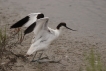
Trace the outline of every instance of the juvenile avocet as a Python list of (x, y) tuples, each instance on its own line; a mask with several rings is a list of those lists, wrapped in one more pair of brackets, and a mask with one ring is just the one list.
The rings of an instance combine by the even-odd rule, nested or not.
[(44, 18), (44, 14), (42, 13), (31, 13), (29, 14), (25, 17), (20, 20), (11, 26), (10, 29), (15, 28), (18, 30), (15, 32), (19, 32), (21, 27), (26, 27), (27, 28), (28, 27), (34, 23), (35, 23), (37, 19)]
[[(48, 17), (44, 17), (44, 18), (39, 19), (35, 22), (37, 23), (35, 30), (34, 28), (34, 36), (36, 36), (32, 39), (32, 43), (26, 54), (26, 56), (28, 56), (35, 52), (35, 54), (32, 60), (33, 61), (34, 61), (34, 57), (35, 57), (37, 52), (39, 51), (43, 51), (47, 49), (48, 47), (52, 42), (53, 41), (58, 37), (59, 37), (61, 28), (62, 26), (66, 27), (66, 28), (71, 30), (74, 31), (76, 30), (71, 29), (66, 26), (66, 23), (62, 22), (59, 24), (58, 25), (55, 30), (50, 28), (47, 26), (49, 18)], [(38, 60), (40, 59), (42, 54), (41, 54)], [(29, 30), (28, 28), (27, 30)]]

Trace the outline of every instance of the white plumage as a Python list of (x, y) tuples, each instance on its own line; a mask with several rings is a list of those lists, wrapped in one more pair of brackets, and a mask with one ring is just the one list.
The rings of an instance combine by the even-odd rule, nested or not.
[(49, 45), (50, 45), (52, 41), (56, 39), (59, 35), (60, 34), (59, 30), (55, 29), (57, 30), (54, 30), (50, 28), (47, 26), (49, 18), (47, 17), (37, 20), (36, 24), (36, 28), (34, 30), (34, 34), (35, 38), (33, 40), (32, 38), (32, 43), (29, 49), (28, 50), (27, 55), (31, 55), (33, 52), (37, 52), (38, 51), (47, 49)]

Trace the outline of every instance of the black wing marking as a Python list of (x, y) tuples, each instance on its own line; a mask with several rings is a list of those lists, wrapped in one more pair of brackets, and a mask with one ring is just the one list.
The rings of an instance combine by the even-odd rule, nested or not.
[(22, 27), (27, 21), (28, 23), (28, 21), (30, 17), (28, 16), (26, 16), (26, 17), (20, 20), (11, 26), (10, 28), (15, 28)]
[(36, 25), (36, 22), (35, 22), (29, 26), (24, 32), (24, 36), (25, 35), (32, 32), (34, 29)]

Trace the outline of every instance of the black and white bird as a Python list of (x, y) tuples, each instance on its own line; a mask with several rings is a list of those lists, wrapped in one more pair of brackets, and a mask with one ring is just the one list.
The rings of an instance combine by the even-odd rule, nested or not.
[[(43, 17), (45, 18), (38, 19), (36, 22), (36, 28), (34, 30), (34, 38), (32, 39), (32, 43), (26, 54), (26, 56), (28, 56), (34, 53), (35, 51), (35, 54), (32, 61), (34, 61), (34, 58), (37, 52), (39, 51), (43, 51), (47, 49), (48, 49), (48, 47), (52, 42), (53, 41), (57, 38), (58, 38), (61, 32), (62, 28), (60, 27), (65, 27), (70, 30), (74, 31), (76, 31), (67, 27), (66, 23), (62, 22), (59, 24), (58, 25), (56, 28), (57, 29), (52, 29), (46, 25), (48, 25), (48, 22), (49, 18), (47, 17)], [(41, 54), (39, 58), (40, 60), (41, 56)], [(26, 31), (29, 30), (28, 28)]]
[[(18, 30), (15, 32), (19, 32), (21, 27), (25, 27), (28, 28), (30, 26), (32, 25), (33, 27), (37, 26), (35, 25), (37, 24), (33, 25), (32, 24), (34, 23), (38, 20), (36, 19), (44, 18), (44, 14), (42, 13), (31, 13), (29, 14), (25, 17), (20, 20), (11, 26), (10, 29), (14, 28)], [(27, 33), (26, 31), (26, 34), (31, 32), (30, 31), (30, 29)]]

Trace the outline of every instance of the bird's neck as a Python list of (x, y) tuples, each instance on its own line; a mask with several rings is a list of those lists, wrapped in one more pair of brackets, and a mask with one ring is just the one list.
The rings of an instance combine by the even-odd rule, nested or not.
[(62, 30), (56, 29), (55, 31), (55, 35), (58, 37), (60, 35), (61, 31)]
[(59, 30), (62, 25), (60, 24), (58, 24), (56, 28), (57, 29)]

